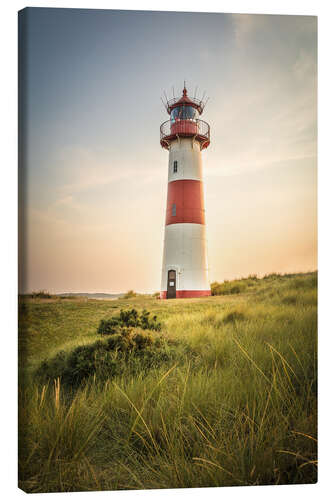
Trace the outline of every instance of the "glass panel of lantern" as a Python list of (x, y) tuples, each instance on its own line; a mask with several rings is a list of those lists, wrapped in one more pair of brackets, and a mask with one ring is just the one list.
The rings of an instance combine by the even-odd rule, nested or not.
[(189, 120), (194, 120), (197, 116), (197, 109), (191, 106), (181, 105), (183, 106), (178, 106), (171, 111), (171, 121), (173, 124), (176, 120), (180, 120), (184, 119)]

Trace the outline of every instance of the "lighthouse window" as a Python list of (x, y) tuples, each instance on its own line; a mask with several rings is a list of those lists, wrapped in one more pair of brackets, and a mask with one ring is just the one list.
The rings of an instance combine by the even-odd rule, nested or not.
[(174, 161), (173, 166), (173, 172), (176, 173), (178, 169), (178, 162), (176, 161)]
[(172, 204), (172, 216), (176, 216), (176, 204)]
[(184, 114), (186, 119), (194, 119), (196, 115), (196, 109), (193, 107), (189, 106), (185, 106)]
[(187, 119), (188, 120), (192, 120), (196, 118), (197, 116), (197, 109), (191, 106), (182, 105), (174, 108), (171, 112), (171, 122), (174, 123), (175, 121)]

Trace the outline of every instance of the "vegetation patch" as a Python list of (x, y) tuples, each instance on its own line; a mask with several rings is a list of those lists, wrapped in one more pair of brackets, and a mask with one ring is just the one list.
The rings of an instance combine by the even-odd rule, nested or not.
[(135, 373), (159, 367), (162, 363), (166, 363), (175, 359), (179, 353), (178, 346), (179, 342), (167, 340), (159, 336), (152, 336), (150, 332), (138, 327), (126, 327), (113, 334), (89, 344), (80, 345), (67, 352), (62, 350), (50, 359), (42, 362), (35, 373), (36, 377), (44, 383), (55, 380), (60, 379), (63, 385), (69, 388), (76, 388), (85, 380), (93, 376), (100, 381), (109, 380), (125, 372), (132, 375)]
[(50, 294), (48, 291), (42, 290), (38, 290), (40, 291), (34, 291), (30, 294), (26, 294), (23, 296), (27, 298), (38, 299), (50, 299), (55, 298), (55, 296)]
[[(293, 484), (316, 483), (317, 474), (317, 273), (291, 275), (273, 274), (261, 278), (247, 277), (240, 286), (246, 292), (224, 294), (199, 300), (163, 301), (140, 295), (130, 300), (60, 300), (20, 299), (19, 446), (20, 488), (31, 493), (42, 492), (174, 488), (243, 485)], [(151, 320), (163, 324), (161, 332), (151, 327)], [(151, 311), (147, 325), (144, 310)], [(102, 323), (107, 331), (95, 332)], [(230, 282), (228, 288), (240, 283)]]
[(297, 295), (295, 294), (288, 294), (281, 298), (281, 300), (282, 304), (293, 305), (295, 305), (297, 302)]
[(233, 323), (237, 321), (243, 321), (246, 319), (246, 315), (241, 311), (237, 310), (233, 310), (224, 316), (223, 321), (225, 323)]
[(157, 316), (150, 317), (150, 312), (144, 309), (140, 314), (135, 308), (129, 310), (121, 310), (119, 314), (113, 316), (109, 319), (101, 320), (98, 328), (97, 333), (104, 335), (111, 335), (117, 333), (126, 334), (126, 329), (134, 327), (143, 329), (144, 330), (148, 330), (161, 331), (161, 323), (157, 321)]
[(258, 280), (257, 275), (251, 275), (247, 278), (245, 278), (238, 280), (231, 280), (233, 281), (226, 280), (222, 283), (216, 282), (211, 283), (211, 291), (212, 295), (222, 295), (239, 294), (247, 291), (248, 288), (253, 287), (257, 284)]

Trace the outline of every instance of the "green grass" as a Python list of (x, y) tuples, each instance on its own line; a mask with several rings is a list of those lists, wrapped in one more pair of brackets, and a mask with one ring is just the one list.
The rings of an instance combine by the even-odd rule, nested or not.
[[(315, 483), (317, 479), (317, 286), (316, 272), (299, 275), (271, 275), (261, 279), (247, 278), (241, 292), (198, 299), (184, 299), (165, 301), (140, 296), (112, 301), (43, 299), (20, 299), (19, 477), (21, 489), (30, 492), (199, 487), (239, 485)], [(66, 388), (59, 378), (42, 384), (33, 375), (42, 362), (52, 359), (60, 350), (70, 354), (78, 345), (95, 343), (101, 336), (96, 333), (101, 320), (110, 318), (125, 308), (150, 310), (162, 324), (161, 334), (177, 349), (172, 356), (166, 356), (164, 362), (143, 371), (138, 364), (134, 374), (130, 365), (114, 378), (101, 379), (95, 374), (77, 389)]]

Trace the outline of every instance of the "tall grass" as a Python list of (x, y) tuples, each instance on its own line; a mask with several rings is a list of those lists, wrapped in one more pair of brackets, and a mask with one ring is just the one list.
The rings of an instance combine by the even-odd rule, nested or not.
[[(167, 357), (165, 362), (149, 370), (133, 372), (125, 370), (113, 379), (101, 381), (95, 374), (75, 391), (64, 387), (59, 379), (44, 385), (33, 381), (31, 374), (39, 356), (36, 352), (26, 373), (28, 380), (20, 394), (20, 488), (30, 492), (188, 487), (242, 485), (314, 483), (317, 477), (316, 405), (317, 343), (316, 278), (314, 274), (283, 277), (275, 276), (260, 280), (251, 294), (195, 300), (161, 302), (153, 299), (133, 299), (132, 303), (154, 311), (162, 321), (162, 333), (167, 339), (179, 341), (178, 357)], [(94, 302), (96, 326), (109, 315), (105, 303)], [(68, 335), (62, 339), (63, 343), (72, 338)]]

